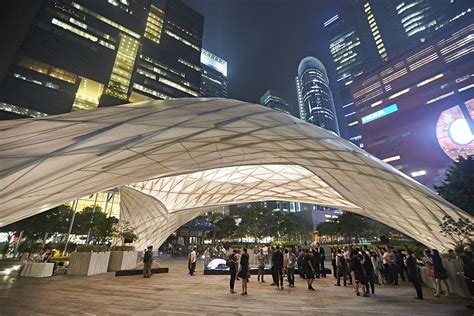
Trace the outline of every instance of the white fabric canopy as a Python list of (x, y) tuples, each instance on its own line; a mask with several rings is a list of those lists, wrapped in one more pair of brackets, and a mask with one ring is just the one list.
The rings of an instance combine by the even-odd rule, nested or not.
[(136, 227), (139, 238), (137, 246), (142, 247), (151, 244), (158, 246), (178, 227), (210, 208), (243, 202), (273, 200), (286, 200), (312, 203), (336, 207), (378, 220), (432, 247), (444, 250), (452, 246), (453, 241), (440, 234), (439, 224), (444, 216), (472, 218), (431, 191), (392, 167), (330, 132), (285, 114), (257, 105), (235, 100), (186, 98), (166, 101), (150, 101), (34, 119), (29, 119), (0, 122), (0, 226), (10, 223), (46, 210), (75, 198), (118, 186), (121, 192), (121, 219), (128, 220)]

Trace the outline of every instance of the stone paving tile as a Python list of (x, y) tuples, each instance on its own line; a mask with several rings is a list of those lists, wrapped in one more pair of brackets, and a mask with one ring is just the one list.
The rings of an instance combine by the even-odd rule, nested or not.
[[(188, 276), (186, 269), (186, 262), (182, 260), (163, 261), (161, 265), (170, 267), (170, 273), (153, 275), (150, 279), (145, 279), (140, 276), (115, 277), (113, 273), (102, 274), (88, 277), (58, 276), (42, 279), (24, 278), (4, 280), (7, 289), (0, 298), (0, 315), (197, 315), (351, 315), (391, 315), (436, 315), (473, 315), (473, 311), (466, 308), (467, 300), (455, 296), (440, 299), (432, 298), (432, 289), (424, 288), (425, 301), (414, 300), (415, 290), (407, 283), (397, 286), (376, 287), (376, 295), (368, 298), (356, 297), (351, 287), (334, 287), (334, 278), (316, 279), (316, 292), (307, 291), (305, 283), (297, 277), (295, 288), (286, 287), (280, 292), (270, 285), (271, 276), (266, 276), (267, 284), (256, 283), (256, 277), (252, 276), (248, 289), (249, 295), (230, 294), (228, 290), (228, 276), (204, 276), (200, 270), (196, 276)], [(236, 282), (236, 292), (240, 287), (240, 282)]]

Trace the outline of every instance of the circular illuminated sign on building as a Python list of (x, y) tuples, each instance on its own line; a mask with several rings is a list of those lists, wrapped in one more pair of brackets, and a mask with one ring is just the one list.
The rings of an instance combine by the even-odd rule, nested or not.
[(468, 145), (473, 139), (473, 135), (471, 132), (467, 122), (465, 118), (461, 118), (455, 120), (450, 124), (448, 132), (451, 139), (451, 140), (460, 145)]
[(464, 114), (459, 106), (454, 106), (442, 112), (438, 118), (436, 129), (437, 138), (440, 146), (447, 155), (453, 160), (457, 160), (459, 156), (466, 156), (474, 154), (474, 136), (469, 126), (468, 120), (474, 120), (474, 98), (466, 102), (466, 106), (471, 117), (465, 117)]

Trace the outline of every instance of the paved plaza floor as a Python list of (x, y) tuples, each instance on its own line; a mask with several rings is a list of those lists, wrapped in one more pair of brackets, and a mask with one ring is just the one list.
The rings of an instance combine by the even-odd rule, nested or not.
[[(415, 292), (407, 281), (398, 286), (376, 287), (376, 296), (366, 297), (356, 297), (351, 287), (335, 287), (333, 276), (316, 280), (316, 292), (309, 292), (303, 279), (296, 278), (296, 287), (278, 291), (274, 286), (270, 286), (271, 276), (266, 274), (267, 283), (257, 283), (256, 276), (252, 276), (248, 289), (248, 297), (229, 293), (228, 276), (204, 276), (202, 272), (202, 261), (198, 265), (199, 272), (194, 276), (188, 276), (186, 260), (171, 260), (162, 262), (162, 266), (168, 266), (171, 271), (167, 274), (157, 274), (148, 279), (138, 276), (115, 277), (113, 273), (104, 274), (87, 277), (68, 276), (64, 275), (41, 279), (0, 277), (2, 284), (0, 291), (0, 315), (136, 315), (301, 315), (442, 315), (473, 315), (474, 311), (466, 308), (467, 300), (452, 296), (448, 298), (433, 298), (431, 289), (424, 288), (425, 301), (414, 300)], [(236, 291), (240, 290), (240, 281), (236, 285)]]

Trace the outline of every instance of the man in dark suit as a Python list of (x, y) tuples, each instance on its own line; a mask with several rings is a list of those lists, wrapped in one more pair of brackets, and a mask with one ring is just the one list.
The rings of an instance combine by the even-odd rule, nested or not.
[(417, 292), (417, 296), (416, 299), (418, 299), (422, 300), (423, 296), (419, 273), (416, 259), (413, 254), (413, 253), (409, 248), (407, 251), (407, 255), (406, 264), (410, 279)]
[(276, 251), (274, 252), (272, 260), (275, 271), (275, 277), (278, 289), (283, 289), (283, 262), (284, 264), (283, 254), (281, 251), (279, 246), (276, 246)]
[(318, 243), (316, 244), (319, 254), (319, 258), (320, 270), (319, 268), (321, 275), (322, 273), (322, 277), (326, 277), (326, 271), (324, 266), (325, 256), (325, 252), (323, 247)]

